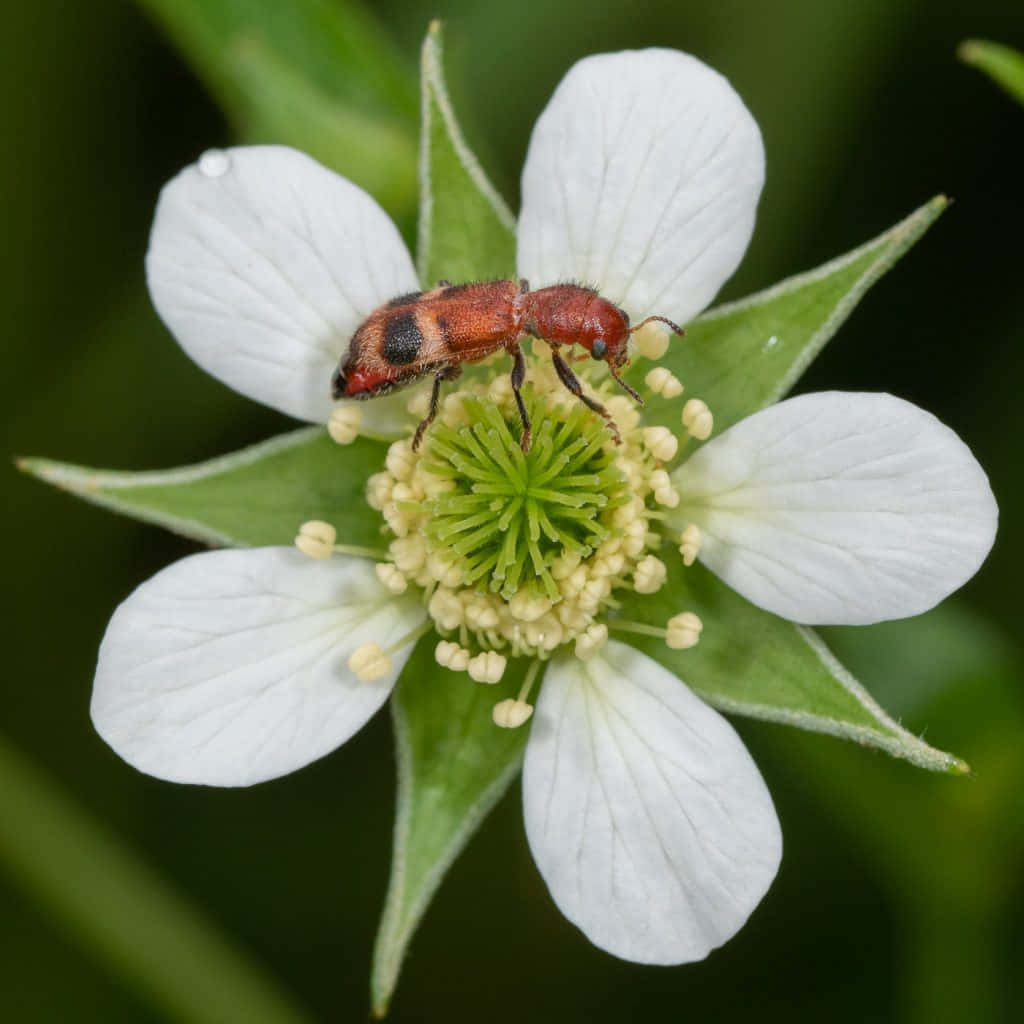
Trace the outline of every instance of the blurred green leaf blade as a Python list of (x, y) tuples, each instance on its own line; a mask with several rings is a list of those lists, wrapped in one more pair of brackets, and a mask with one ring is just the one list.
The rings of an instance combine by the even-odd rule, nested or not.
[(402, 959), (416, 927), (448, 868), (513, 780), (520, 766), (528, 729), (500, 729), (492, 723), (492, 705), (518, 691), (528, 664), (524, 659), (510, 664), (501, 683), (494, 687), (475, 684), (464, 674), (441, 668), (434, 659), (435, 635), (423, 639), (405, 668), (392, 699), (398, 766), (398, 802), (389, 888), (375, 948), (371, 980), (371, 1002), (374, 1015), (384, 1017), (398, 979)]
[(625, 608), (626, 616), (657, 628), (684, 609), (694, 611), (705, 625), (698, 646), (687, 650), (671, 650), (660, 637), (631, 634), (627, 639), (676, 674), (700, 696), (723, 711), (826, 733), (880, 749), (929, 770), (962, 774), (969, 769), (960, 759), (928, 745), (895, 722), (842, 666), (815, 632), (756, 608), (698, 563), (686, 569), (679, 558), (668, 558), (668, 579), (661, 591)]
[[(775, 403), (788, 392), (868, 291), (917, 241), (945, 208), (948, 200), (939, 195), (877, 238), (814, 270), (791, 277), (766, 290), (709, 311), (687, 326), (684, 340), (674, 340), (661, 363), (684, 382), (688, 393), (706, 400), (714, 413), (716, 434), (759, 409)], [(679, 404), (654, 396), (645, 410), (645, 418), (678, 431)]]
[(175, 1019), (200, 1024), (220, 1024), (232, 1020), (264, 1024), (295, 1024), (311, 1020), (268, 976), (233, 948), (214, 923), (187, 902), (71, 799), (44, 777), (28, 759), (0, 740), (0, 862), (80, 939), (87, 951)]
[(511, 278), (515, 276), (515, 219), (466, 143), (452, 108), (443, 76), (441, 25), (433, 22), (423, 43), (421, 62), (422, 116), (420, 163), (420, 209), (418, 233), (418, 269), (422, 286), (430, 288), (443, 278), (455, 283), (479, 280)]
[(339, 543), (381, 549), (381, 516), (366, 504), (365, 488), (367, 477), (383, 468), (387, 445), (364, 437), (343, 448), (335, 444), (321, 428), (304, 428), (202, 463), (168, 470), (125, 472), (99, 470), (36, 458), (19, 460), (19, 468), (76, 496), (137, 519), (165, 527), (181, 535), (207, 544), (229, 546), (291, 544), (300, 525), (310, 519), (324, 519), (337, 527)]
[(1020, 103), (1024, 104), (1024, 54), (1005, 45), (981, 40), (967, 40), (959, 46), (958, 53), (960, 59), (966, 63), (980, 69)]
[(415, 202), (415, 81), (385, 32), (365, 10), (348, 0), (294, 0), (286, 5), (249, 0), (139, 0), (171, 36), (230, 117), (238, 134), (246, 141), (287, 144), (299, 148), (363, 186), (396, 215), (411, 209)]

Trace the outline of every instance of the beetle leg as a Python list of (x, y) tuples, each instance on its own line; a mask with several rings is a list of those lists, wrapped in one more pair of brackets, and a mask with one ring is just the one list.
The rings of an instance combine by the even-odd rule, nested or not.
[(608, 364), (611, 375), (618, 385), (630, 395), (639, 405), (644, 406), (644, 401), (640, 394), (634, 389), (621, 378), (616, 367), (610, 363)]
[(569, 366), (552, 346), (552, 359), (557, 375), (565, 387), (588, 407), (604, 418), (616, 444), (621, 444), (621, 437), (613, 419), (604, 406), (592, 398), (585, 394), (579, 381)]
[(441, 385), (443, 381), (454, 379), (460, 375), (462, 371), (460, 366), (449, 366), (443, 368), (435, 375), (432, 390), (429, 409), (426, 417), (420, 422), (413, 437), (412, 448), (414, 452), (418, 450), (424, 434), (437, 415), (439, 404)]
[(530, 288), (529, 281), (525, 278), (520, 278), (519, 283), (520, 293), (525, 294), (529, 292)]
[(511, 351), (514, 361), (511, 377), (511, 384), (523, 427), (520, 444), (521, 450), (525, 453), (529, 451), (532, 443), (532, 426), (529, 415), (521, 394), (521, 389), (525, 379), (526, 369), (525, 361), (518, 343)]

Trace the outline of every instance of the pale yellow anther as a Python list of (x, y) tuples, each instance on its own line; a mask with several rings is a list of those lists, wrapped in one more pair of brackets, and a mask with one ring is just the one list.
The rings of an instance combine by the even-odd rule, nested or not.
[(626, 529), (630, 524), (636, 520), (643, 510), (643, 504), (642, 500), (638, 498), (634, 499), (615, 509), (612, 515), (612, 525), (619, 529)]
[(381, 562), (375, 565), (376, 574), (381, 583), (392, 593), (396, 595), (404, 593), (408, 586), (408, 582), (405, 576), (394, 564)]
[(380, 646), (371, 642), (360, 646), (355, 649), (348, 659), (348, 667), (357, 677), (361, 681), (374, 681), (388, 674), (391, 667), (390, 659)]
[(699, 399), (694, 398), (687, 401), (682, 412), (682, 423), (690, 435), (697, 440), (706, 440), (713, 431), (713, 416), (706, 403)]
[(591, 613), (596, 612), (604, 599), (611, 592), (611, 581), (606, 577), (593, 577), (587, 582), (578, 596), (577, 600), (580, 608)]
[(664, 583), (667, 576), (667, 570), (665, 564), (659, 559), (652, 555), (648, 555), (638, 563), (634, 571), (634, 589), (640, 594), (651, 594), (659, 590)]
[(690, 649), (698, 643), (703, 627), (701, 619), (695, 614), (691, 612), (684, 612), (675, 616), (668, 621), (666, 631), (666, 645), (673, 649)]
[(678, 441), (668, 428), (661, 426), (643, 428), (643, 444), (658, 461), (666, 462), (674, 458), (678, 450)]
[(400, 481), (396, 483), (392, 491), (391, 500), (395, 503), (404, 503), (415, 502), (421, 499), (423, 495), (418, 495), (414, 489), (409, 483)]
[(371, 508), (380, 512), (388, 502), (390, 502), (395, 482), (390, 473), (382, 472), (371, 475), (367, 482), (367, 502)]
[(564, 551), (561, 555), (554, 560), (550, 567), (551, 576), (557, 581), (561, 581), (567, 578), (579, 567), (581, 560), (581, 556), (575, 552)]
[(428, 610), (432, 618), (442, 629), (453, 630), (464, 624), (465, 620), (463, 605), (453, 592), (443, 587), (439, 587), (430, 598)]
[(493, 708), (492, 717), (494, 724), (502, 728), (518, 728), (527, 722), (533, 713), (533, 706), (524, 701), (509, 698), (497, 703)]
[(464, 617), (467, 625), (474, 630), (488, 630), (496, 628), (499, 624), (499, 617), (495, 608), (490, 604), (475, 600), (470, 600), (464, 604)]
[(661, 359), (667, 351), (672, 332), (669, 327), (659, 321), (653, 321), (646, 324), (633, 334), (633, 351), (638, 355), (654, 360)]
[(428, 414), (430, 405), (430, 394), (428, 390), (424, 389), (417, 392), (410, 397), (406, 403), (406, 408), (410, 415), (417, 419), (422, 419)]
[(326, 559), (331, 556), (336, 539), (336, 530), (331, 524), (318, 520), (311, 520), (302, 524), (294, 542), (299, 551), (311, 558), (318, 559)]
[(616, 423), (621, 432), (627, 432), (636, 428), (641, 420), (641, 416), (632, 400), (623, 395), (613, 395), (605, 401), (606, 408)]
[(691, 566), (699, 555), (702, 539), (701, 529), (694, 524), (689, 524), (681, 535), (681, 542), (679, 550), (685, 566)]
[(466, 409), (461, 396), (456, 393), (446, 396), (441, 407), (441, 419), (447, 426), (458, 427), (470, 423), (470, 416)]
[(467, 670), (471, 678), (480, 683), (493, 684), (499, 682), (506, 668), (507, 660), (504, 656), (494, 651), (486, 651), (468, 660)]
[(394, 563), (400, 571), (407, 574), (414, 573), (424, 565), (426, 558), (426, 547), (423, 538), (418, 535), (396, 538), (389, 546), (389, 553)]
[(411, 475), (416, 462), (416, 457), (411, 450), (411, 441), (402, 440), (393, 443), (389, 448), (385, 462), (388, 471), (396, 480), (403, 481), (408, 479)]
[(466, 671), (470, 660), (470, 652), (456, 643), (448, 641), (440, 641), (435, 648), (435, 659), (439, 665), (454, 671)]
[(433, 578), (445, 586), (453, 589), (458, 587), (463, 582), (464, 574), (451, 558), (435, 551), (429, 555), (427, 561), (427, 569)]
[(622, 546), (623, 553), (630, 558), (636, 558), (641, 554), (646, 546), (647, 526), (645, 520), (637, 518), (625, 528)]
[(532, 647), (550, 651), (561, 644), (563, 637), (563, 627), (555, 615), (548, 613), (535, 621), (526, 623), (523, 629), (523, 634), (528, 644)]
[(328, 421), (327, 428), (330, 436), (338, 445), (346, 445), (352, 443), (358, 435), (362, 412), (358, 405), (347, 403), (333, 408)]
[(659, 489), (654, 492), (654, 498), (657, 504), (669, 508), (676, 508), (679, 504), (681, 499), (677, 490), (671, 486)]
[(488, 397), (498, 405), (512, 398), (513, 394), (510, 375), (503, 373), (494, 377), (491, 381), (488, 387)]
[(657, 469), (650, 474), (649, 479), (649, 484), (653, 492), (671, 486), (671, 481), (667, 472), (663, 469)]
[(544, 615), (551, 609), (551, 601), (535, 595), (526, 590), (521, 590), (516, 593), (508, 603), (509, 610), (513, 617), (524, 622), (532, 622)]
[(582, 660), (587, 660), (606, 644), (608, 637), (608, 628), (604, 623), (592, 624), (586, 628), (585, 632), (577, 638), (574, 649), (576, 656)]
[(684, 387), (677, 377), (664, 367), (655, 367), (645, 377), (645, 385), (654, 393), (669, 399), (677, 397), (683, 393)]
[(584, 629), (590, 621), (590, 615), (585, 612), (576, 604), (570, 601), (563, 601), (557, 605), (555, 610), (559, 620), (566, 629), (573, 632), (578, 632)]

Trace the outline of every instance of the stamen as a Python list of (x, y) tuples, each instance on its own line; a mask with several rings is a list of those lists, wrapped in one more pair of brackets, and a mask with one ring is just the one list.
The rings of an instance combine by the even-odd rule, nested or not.
[(507, 658), (495, 651), (486, 651), (468, 660), (467, 670), (471, 678), (477, 682), (489, 684), (495, 684), (500, 681), (507, 664)]
[(409, 585), (405, 576), (394, 563), (380, 562), (375, 565), (375, 570), (379, 580), (390, 592), (396, 595), (403, 594)]
[(523, 701), (509, 698), (497, 703), (492, 710), (492, 719), (495, 725), (502, 728), (511, 729), (520, 727), (532, 716), (533, 706)]
[(437, 644), (435, 651), (435, 658), (438, 664), (453, 671), (466, 671), (470, 660), (470, 652), (458, 644), (450, 641), (442, 641)]
[(706, 403), (699, 399), (693, 398), (685, 403), (682, 413), (682, 422), (687, 431), (694, 439), (702, 441), (710, 437), (713, 430), (713, 416)]
[(648, 555), (638, 563), (634, 571), (634, 589), (640, 594), (652, 594), (658, 591), (665, 582), (667, 575), (667, 569), (664, 563), (653, 555)]
[(668, 620), (666, 632), (666, 645), (673, 649), (688, 649), (694, 647), (698, 643), (703, 627), (701, 619), (695, 614), (691, 612), (683, 612)]
[(345, 403), (336, 406), (331, 413), (327, 425), (328, 434), (338, 445), (346, 445), (351, 443), (357, 438), (361, 419), (362, 411), (357, 405), (350, 403)]
[(391, 665), (389, 657), (379, 645), (372, 643), (368, 643), (358, 647), (353, 651), (348, 660), (348, 667), (357, 677), (361, 681), (367, 682), (376, 680), (386, 675), (390, 670)]
[(658, 394), (667, 399), (671, 399), (677, 397), (683, 393), (684, 389), (683, 385), (675, 375), (665, 367), (660, 366), (649, 371), (645, 377), (645, 384), (653, 393)]
[(577, 638), (574, 649), (576, 657), (582, 660), (586, 660), (593, 656), (598, 650), (606, 644), (608, 637), (608, 628), (605, 623), (590, 625), (582, 635)]
[(329, 558), (333, 554), (336, 537), (336, 530), (331, 524), (320, 520), (311, 520), (302, 524), (294, 542), (299, 551), (311, 558), (321, 560)]
[(685, 566), (689, 567), (693, 564), (699, 553), (702, 541), (702, 532), (696, 524), (689, 524), (681, 535), (681, 542), (679, 550)]
[(642, 434), (644, 446), (648, 449), (655, 458), (662, 462), (667, 462), (674, 458), (678, 450), (678, 441), (668, 428), (661, 426), (645, 427)]
[(665, 470), (659, 469), (650, 474), (649, 481), (655, 501), (659, 504), (669, 508), (676, 508), (680, 501), (680, 495), (672, 484), (668, 474)]
[(633, 350), (636, 354), (652, 360), (662, 359), (667, 351), (672, 332), (671, 328), (667, 324), (657, 320), (652, 320), (640, 326), (632, 333), (633, 345)]

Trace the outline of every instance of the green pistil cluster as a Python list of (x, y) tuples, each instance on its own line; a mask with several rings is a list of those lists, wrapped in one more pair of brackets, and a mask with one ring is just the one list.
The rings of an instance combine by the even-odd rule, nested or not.
[(423, 532), (430, 550), (447, 552), (465, 584), (500, 594), (505, 599), (530, 589), (554, 602), (560, 598), (559, 588), (550, 566), (567, 551), (585, 561), (611, 534), (610, 513), (628, 501), (625, 480), (609, 450), (606, 425), (578, 402), (560, 420), (552, 419), (531, 394), (526, 401), (537, 428), (530, 452), (520, 450), (518, 418), (511, 423), (493, 402), (466, 395), (461, 400), (467, 423), (461, 427), (437, 422), (428, 435), (423, 470), (446, 482), (445, 489), (427, 501)]
[[(547, 360), (534, 364), (524, 396), (535, 429), (530, 452), (520, 450), (520, 420), (507, 375), (469, 382), (445, 397), (418, 453), (407, 439), (390, 445), (384, 470), (370, 479), (366, 498), (381, 513), (389, 536), (388, 560), (376, 565), (379, 580), (396, 595), (411, 586), (420, 588), (429, 614), (441, 638), (436, 657), (444, 667), (467, 670), (478, 681), (497, 681), (507, 656), (548, 657), (567, 643), (584, 652), (596, 650), (608, 633), (600, 617), (619, 603), (613, 593), (621, 588), (652, 594), (665, 579), (665, 566), (653, 553), (661, 544), (658, 507), (679, 503), (663, 465), (675, 452), (676, 442), (663, 427), (645, 428), (630, 398), (594, 389), (619, 428), (621, 444), (614, 444), (604, 421), (565, 389)], [(409, 409), (415, 417), (425, 414), (413, 398)]]

